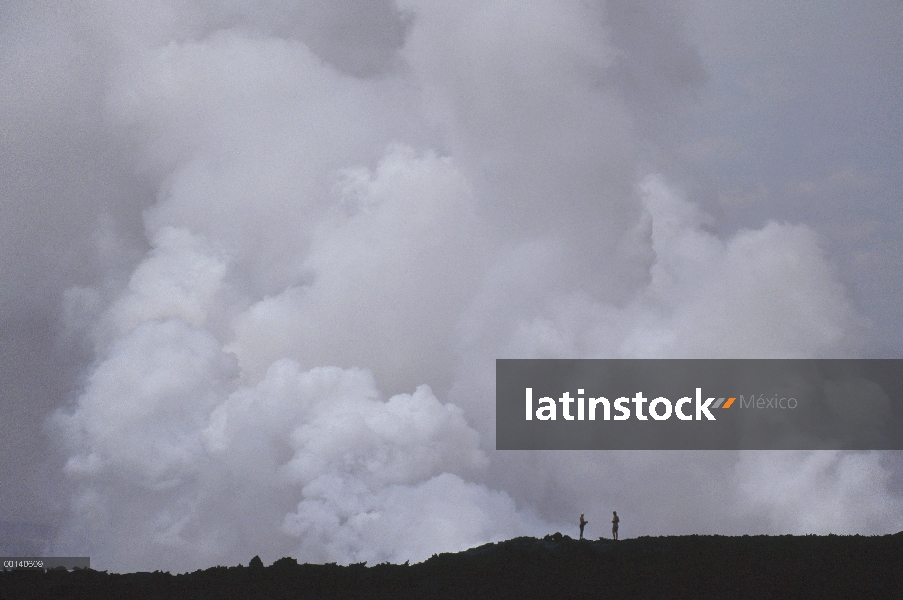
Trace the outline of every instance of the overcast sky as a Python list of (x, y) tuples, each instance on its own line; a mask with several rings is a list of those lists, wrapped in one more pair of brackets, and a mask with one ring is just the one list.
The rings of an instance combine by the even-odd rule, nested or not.
[(900, 453), (495, 452), (494, 367), (495, 358), (903, 357), (903, 196), (903, 5), (896, 1), (795, 3), (692, 0), (537, 0), (84, 1), (0, 4), (0, 521), (44, 524), (55, 532), (48, 553), (91, 556), (93, 567), (117, 571), (193, 569), (290, 555), (309, 562), (413, 561), (499, 539), (561, 531), (575, 536), (577, 515), (587, 513), (589, 538), (607, 533), (607, 514), (619, 510), (622, 536), (703, 533), (885, 533), (903, 530), (903, 467)]

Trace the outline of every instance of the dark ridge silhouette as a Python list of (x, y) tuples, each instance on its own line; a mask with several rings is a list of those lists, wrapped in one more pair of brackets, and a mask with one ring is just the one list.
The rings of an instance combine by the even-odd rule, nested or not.
[(293, 558), (282, 558), (266, 568), (256, 555), (246, 567), (217, 567), (185, 574), (153, 573), (111, 574), (92, 570), (0, 571), (0, 596), (3, 600), (128, 598), (133, 599), (259, 599), (450, 598), (476, 599), (581, 598), (644, 599), (881, 598), (903, 598), (903, 532), (884, 536), (691, 536), (582, 541), (557, 533), (541, 539), (521, 537), (460, 552), (439, 554), (417, 565), (380, 564), (369, 567), (362, 563), (347, 566), (298, 564)]

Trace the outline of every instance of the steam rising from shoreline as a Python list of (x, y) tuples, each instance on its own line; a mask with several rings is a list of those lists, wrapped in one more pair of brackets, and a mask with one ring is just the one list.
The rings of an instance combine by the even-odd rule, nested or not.
[[(152, 190), (151, 199), (119, 194), (95, 230), (97, 270), (65, 290), (67, 326), (90, 344), (94, 360), (74, 401), (54, 414), (49, 427), (64, 450), (72, 497), (54, 552), (91, 555), (101, 569), (176, 571), (291, 555), (310, 562), (411, 561), (505, 537), (562, 531), (576, 514), (620, 509), (631, 534), (823, 530), (860, 513), (868, 533), (902, 528), (903, 504), (889, 489), (891, 468), (880, 454), (807, 454), (798, 463), (783, 456), (619, 453), (495, 453), (493, 364), (496, 358), (849, 356), (862, 352), (868, 330), (809, 225), (773, 221), (716, 235), (714, 218), (650, 163), (670, 124), (656, 129), (655, 111), (677, 121), (706, 79), (703, 61), (682, 32), (677, 9), (665, 2), (663, 17), (635, 23), (616, 2), (448, 3), (413, 0), (392, 4), (231, 2), (225, 7), (176, 0), (125, 5), (95, 1), (53, 22), (67, 30), (88, 32), (77, 52), (97, 54), (89, 90), (101, 141), (122, 149), (120, 168)], [(810, 490), (829, 489), (833, 500), (810, 508), (804, 497), (779, 491), (802, 475)], [(626, 28), (657, 40), (656, 48), (637, 44)]]

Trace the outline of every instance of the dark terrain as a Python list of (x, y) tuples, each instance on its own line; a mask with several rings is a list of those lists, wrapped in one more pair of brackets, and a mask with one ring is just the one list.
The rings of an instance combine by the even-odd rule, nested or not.
[(483, 598), (615, 598), (619, 599), (732, 598), (903, 598), (903, 532), (884, 536), (692, 536), (589, 541), (579, 541), (557, 533), (541, 539), (524, 537), (487, 545), (454, 554), (439, 554), (418, 565), (301, 565), (287, 557), (266, 568), (256, 556), (247, 567), (219, 567), (175, 576), (165, 572), (113, 574), (91, 570), (23, 571), (0, 572), (0, 600), (24, 600), (42, 598), (192, 599), (457, 598), (472, 600)]

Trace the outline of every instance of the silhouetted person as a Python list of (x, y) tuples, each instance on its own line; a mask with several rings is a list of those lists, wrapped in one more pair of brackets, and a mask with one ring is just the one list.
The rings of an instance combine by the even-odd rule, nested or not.
[(614, 540), (618, 540), (618, 532), (619, 518), (616, 511), (613, 511), (612, 528), (612, 535)]
[(584, 539), (584, 528), (588, 521), (584, 519), (584, 514), (581, 514), (580, 517), (579, 527), (580, 531), (579, 539), (581, 540)]

